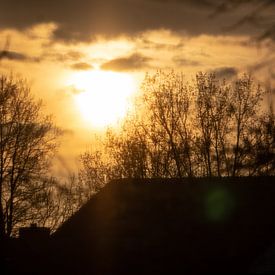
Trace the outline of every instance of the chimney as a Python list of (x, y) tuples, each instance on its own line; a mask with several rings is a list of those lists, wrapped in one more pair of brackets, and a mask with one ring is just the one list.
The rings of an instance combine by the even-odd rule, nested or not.
[(33, 223), (28, 227), (23, 227), (19, 229), (19, 238), (23, 240), (30, 241), (44, 241), (50, 238), (50, 229), (46, 227), (38, 227), (37, 224)]

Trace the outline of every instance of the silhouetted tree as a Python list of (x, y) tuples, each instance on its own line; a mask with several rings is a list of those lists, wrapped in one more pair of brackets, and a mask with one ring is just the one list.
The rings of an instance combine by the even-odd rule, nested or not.
[(245, 165), (250, 175), (274, 175), (275, 169), (275, 119), (273, 110), (271, 102), (269, 112), (262, 115), (257, 122), (249, 126), (249, 135), (245, 138), (244, 145), (244, 149), (247, 154)]
[[(209, 75), (200, 73), (196, 78), (196, 104), (197, 124), (199, 131), (199, 140), (202, 142), (199, 142), (199, 150), (200, 148), (202, 158), (205, 164), (206, 176), (213, 176), (212, 167), (212, 144), (213, 142), (217, 143), (217, 137), (215, 134), (215, 126), (216, 122), (214, 116), (216, 115), (216, 111), (214, 115), (214, 101), (217, 97), (218, 84), (214, 74)], [(217, 162), (219, 162), (219, 156), (218, 151), (216, 155), (217, 158)], [(219, 163), (218, 165), (218, 174), (219, 172)]]
[(234, 137), (235, 141), (233, 144), (233, 156), (232, 177), (238, 174), (243, 166), (243, 163), (246, 156), (244, 148), (244, 141), (249, 135), (249, 126), (255, 124), (259, 116), (257, 114), (260, 110), (260, 104), (262, 100), (263, 92), (259, 85), (255, 87), (253, 80), (250, 76), (244, 75), (243, 77), (236, 81), (235, 86), (233, 89), (233, 94), (231, 106), (234, 119)]
[(79, 178), (80, 182), (79, 183), (81, 187), (81, 192), (84, 196), (84, 200), (89, 198), (95, 193), (99, 191), (109, 180), (109, 167), (104, 159), (103, 153), (99, 149), (94, 151), (87, 151), (83, 153), (80, 157), (80, 161), (81, 165), (79, 172)]
[[(217, 79), (214, 74), (197, 73), (195, 80), (189, 83), (184, 78), (182, 74), (171, 71), (167, 73), (159, 70), (156, 74), (146, 76), (141, 86), (141, 90), (135, 103), (135, 108), (129, 115), (120, 129), (108, 130), (103, 146), (107, 159), (99, 155), (87, 155), (82, 161), (87, 170), (98, 183), (105, 182), (94, 173), (98, 164), (105, 169), (100, 173), (109, 179), (116, 178), (190, 177), (197, 176), (229, 176), (274, 174), (274, 116), (272, 110), (267, 113), (263, 111), (263, 101), (264, 91), (261, 87), (256, 85), (250, 76), (244, 75), (232, 83)], [(95, 161), (95, 157), (101, 161)]]
[(1, 76), (0, 79), (0, 200), (0, 237), (9, 236), (14, 233), (16, 226), (20, 224), (24, 224), (35, 219), (35, 214), (32, 209), (38, 201), (37, 199), (41, 193), (45, 190), (45, 180), (50, 158), (56, 147), (56, 139), (58, 132), (54, 126), (50, 117), (42, 115), (42, 102), (34, 99), (26, 82), (23, 80), (5, 76)]
[(140, 122), (145, 136), (148, 141), (148, 151), (151, 152), (151, 164), (153, 168), (156, 163), (158, 167), (160, 159), (164, 161), (162, 163), (163, 169), (167, 169), (168, 175), (173, 177), (193, 176), (193, 171), (191, 150), (192, 130), (190, 126), (192, 94), (182, 74), (172, 71), (168, 73), (159, 71), (152, 76), (148, 75), (146, 76), (141, 88), (141, 99), (140, 108), (143, 113)]
[(147, 146), (145, 137), (138, 126), (136, 120), (128, 118), (124, 123), (121, 130), (117, 133), (109, 129), (105, 143), (107, 150), (108, 154), (111, 158), (113, 175), (116, 178), (143, 178), (148, 177), (148, 158)]
[(53, 232), (64, 222), (71, 216), (86, 202), (89, 197), (87, 192), (87, 188), (83, 188), (79, 179), (75, 174), (70, 174), (65, 182), (61, 182), (55, 178), (51, 177), (43, 179), (41, 182), (40, 192), (33, 193), (31, 206), (28, 212), (29, 212), (30, 219), (28, 221), (47, 227)]

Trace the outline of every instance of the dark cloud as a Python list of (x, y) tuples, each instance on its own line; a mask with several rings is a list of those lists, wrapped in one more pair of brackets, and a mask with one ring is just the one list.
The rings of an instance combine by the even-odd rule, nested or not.
[(28, 59), (29, 58), (25, 55), (21, 53), (11, 51), (7, 51), (5, 50), (1, 52), (0, 53), (0, 60), (2, 59), (15, 60), (24, 61)]
[(177, 56), (173, 58), (174, 63), (178, 66), (199, 66), (202, 64), (198, 61), (192, 60), (179, 57), (178, 58)]
[[(98, 35), (110, 36), (127, 35), (134, 35), (148, 30), (163, 29), (169, 29), (173, 31), (183, 31), (191, 35), (204, 34), (221, 34), (221, 28), (238, 21), (244, 15), (244, 10), (224, 13), (222, 17), (216, 16), (208, 18), (212, 11), (216, 10), (221, 1), (217, 0), (201, 0), (197, 1), (185, 0), (114, 0), (40, 0), (10, 0), (8, 1), (2, 1), (0, 15), (0, 28), (16, 28), (21, 30), (39, 23), (46, 23), (51, 22), (56, 23), (58, 27), (54, 33), (53, 39), (59, 39), (67, 41), (87, 41)], [(240, 33), (240, 32), (251, 33), (255, 30), (246, 26), (233, 31)], [(255, 0), (245, 4), (252, 6), (260, 2)], [(274, 5), (268, 8), (274, 11)], [(228, 2), (236, 2), (236, 0), (232, 0)]]
[(117, 58), (109, 61), (101, 65), (101, 69), (106, 70), (125, 71), (132, 71), (141, 69), (146, 68), (148, 68), (148, 61), (150, 61), (150, 58), (144, 56), (139, 54), (133, 54), (133, 55), (126, 57)]
[(214, 72), (217, 78), (232, 78), (236, 76), (238, 72), (238, 70), (236, 68), (232, 67), (219, 67), (221, 68), (217, 68), (211, 72)]
[(193, 1), (195, 0), (154, 0), (152, 1), (166, 3), (170, 2), (174, 2), (184, 4), (192, 6), (190, 7), (201, 8), (212, 9), (213, 7), (216, 8), (218, 7), (217, 1), (213, 0), (199, 0)]
[(263, 69), (269, 68), (273, 68), (274, 66), (275, 60), (275, 56), (271, 56), (271, 55), (266, 59), (261, 60), (249, 67), (249, 71), (252, 73), (256, 72)]
[(71, 64), (71, 69), (76, 70), (89, 70), (93, 69), (93, 65), (92, 67), (90, 64), (83, 62), (78, 62), (80, 63), (76, 63), (72, 65)]
[(140, 46), (144, 49), (162, 50), (169, 50), (173, 51), (174, 50), (178, 50), (184, 47), (184, 43), (182, 42), (180, 42), (176, 44), (159, 43), (157, 42), (151, 41), (147, 39), (142, 39), (140, 42)]
[(84, 57), (86, 56), (82, 53), (78, 51), (69, 51), (64, 53), (56, 52), (52, 51), (54, 52), (45, 52), (42, 57), (43, 59), (47, 59), (49, 60), (61, 62), (74, 61), (74, 62), (78, 61)]
[(78, 51), (69, 51), (65, 54), (63, 54), (63, 58), (66, 58), (68, 60), (78, 60), (82, 58), (83, 56), (84, 58), (84, 54)]
[(254, 30), (258, 30), (254, 36), (254, 40), (258, 41), (262, 41), (268, 39), (275, 41), (275, 24), (274, 20), (275, 4), (275, 0), (228, 0), (226, 1), (221, 1), (216, 7), (212, 13), (209, 17), (212, 18), (218, 17), (223, 18), (226, 14), (231, 13), (235, 13), (242, 10), (242, 15), (237, 19), (233, 21), (224, 28), (228, 31), (233, 31), (248, 26), (252, 27)]
[(6, 59), (6, 60), (23, 61), (35, 62), (39, 62), (40, 60), (39, 58), (31, 57), (22, 53), (12, 51), (4, 50), (2, 51), (0, 51), (0, 61)]

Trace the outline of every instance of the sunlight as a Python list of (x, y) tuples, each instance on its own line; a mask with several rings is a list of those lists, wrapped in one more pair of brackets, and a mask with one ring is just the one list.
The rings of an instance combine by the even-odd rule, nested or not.
[(123, 73), (110, 72), (98, 70), (93, 71), (74, 73), (70, 78), (71, 85), (79, 91), (74, 97), (77, 106), (85, 122), (88, 123), (88, 127), (103, 128), (110, 125), (113, 125), (125, 116), (130, 106), (130, 97), (135, 90), (134, 80), (130, 75)]

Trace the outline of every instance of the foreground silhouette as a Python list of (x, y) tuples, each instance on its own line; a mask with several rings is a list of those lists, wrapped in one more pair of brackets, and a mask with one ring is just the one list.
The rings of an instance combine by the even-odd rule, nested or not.
[(24, 244), (25, 253), (21, 246), (16, 258), (16, 252), (12, 251), (13, 259), (6, 263), (6, 268), (14, 273), (29, 272), (40, 274), (171, 274), (187, 272), (184, 274), (201, 273), (237, 273), (248, 274), (260, 271), (275, 271), (270, 263), (266, 262), (268, 250), (272, 250), (272, 244), (274, 240), (275, 221), (274, 216), (275, 202), (274, 198), (275, 192), (274, 177), (256, 177), (254, 178), (207, 178), (184, 180), (170, 179), (120, 180), (109, 183), (73, 216), (58, 229), (46, 243), (42, 243), (40, 248), (36, 248), (37, 243)]

